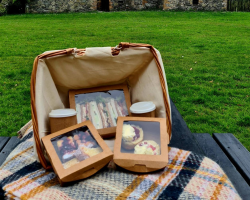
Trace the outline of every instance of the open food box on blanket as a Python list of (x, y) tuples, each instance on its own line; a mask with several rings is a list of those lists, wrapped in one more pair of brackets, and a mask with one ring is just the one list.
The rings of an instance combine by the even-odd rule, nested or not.
[(166, 119), (164, 118), (125, 117), (119, 117), (117, 125), (116, 137), (114, 149), (114, 162), (118, 165), (128, 170), (136, 172), (149, 172), (158, 170), (163, 168), (167, 165), (168, 161), (168, 148), (169, 138), (167, 133), (166, 124)]
[(44, 145), (53, 168), (59, 179), (61, 186), (65, 183), (89, 177), (109, 163), (113, 156), (112, 152), (96, 130), (93, 125), (90, 121), (86, 121), (81, 123), (51, 134), (42, 138), (42, 141)]

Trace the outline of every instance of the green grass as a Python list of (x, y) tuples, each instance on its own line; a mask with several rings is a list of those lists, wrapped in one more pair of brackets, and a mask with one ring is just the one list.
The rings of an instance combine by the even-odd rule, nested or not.
[(34, 58), (39, 54), (47, 50), (60, 49), (75, 47), (80, 48), (102, 46), (114, 46), (123, 41), (127, 42), (146, 43), (151, 44), (161, 52), (165, 67), (170, 95), (192, 132), (199, 133), (232, 133), (250, 150), (250, 56), (250, 13), (212, 12), (180, 12), (144, 11), (140, 12), (88, 13), (68, 14), (22, 15), (4, 16), (0, 18), (0, 136), (15, 135), (19, 128), (31, 118), (30, 109), (30, 77)]

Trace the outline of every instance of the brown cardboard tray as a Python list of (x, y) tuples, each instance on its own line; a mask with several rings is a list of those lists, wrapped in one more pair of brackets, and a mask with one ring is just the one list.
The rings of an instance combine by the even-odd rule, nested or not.
[(121, 167), (131, 171), (138, 172), (149, 172), (158, 170), (165, 167), (168, 162), (168, 152), (169, 136), (167, 132), (166, 122), (166, 118), (128, 117), (118, 117), (117, 129), (116, 138), (114, 148), (114, 162)]
[(69, 96), (70, 108), (76, 109), (77, 113), (77, 119), (78, 123), (87, 120), (91, 120), (101, 136), (105, 138), (115, 137), (116, 127), (116, 121), (118, 116), (131, 116), (130, 109), (131, 104), (130, 95), (126, 84), (121, 84), (119, 85), (115, 85), (100, 87), (84, 89), (76, 90), (69, 90)]
[(86, 121), (81, 123), (59, 131), (49, 135), (42, 138), (42, 141), (45, 147), (48, 156), (55, 172), (58, 176), (61, 185), (65, 184), (64, 183), (86, 178), (96, 173), (102, 168), (109, 163), (109, 161), (113, 158), (113, 154), (107, 145), (101, 137), (93, 125), (90, 121)]

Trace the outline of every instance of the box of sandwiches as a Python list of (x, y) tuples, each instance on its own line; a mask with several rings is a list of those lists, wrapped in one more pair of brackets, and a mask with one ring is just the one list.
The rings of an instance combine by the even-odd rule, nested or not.
[(155, 171), (164, 168), (168, 163), (168, 152), (169, 136), (167, 132), (166, 122), (166, 118), (159, 118), (137, 117), (118, 117), (116, 136), (114, 147), (114, 162), (119, 166), (130, 171), (139, 172), (143, 173)]
[(59, 179), (61, 186), (68, 182), (74, 181), (86, 178), (96, 173), (102, 168), (109, 163), (109, 162), (113, 157), (113, 153), (101, 137), (95, 128), (91, 121), (86, 121), (81, 123), (59, 131), (52, 134), (46, 136), (41, 139), (43, 143), (53, 168)]
[(130, 96), (127, 85), (124, 84), (116, 85), (98, 87), (94, 88), (88, 88), (77, 90), (69, 90), (69, 98), (70, 108), (75, 109), (77, 113), (77, 124), (87, 120), (90, 120), (98, 131), (102, 138), (110, 138), (115, 137), (116, 129), (117, 118), (120, 116), (131, 116), (130, 109), (129, 109), (131, 105)]

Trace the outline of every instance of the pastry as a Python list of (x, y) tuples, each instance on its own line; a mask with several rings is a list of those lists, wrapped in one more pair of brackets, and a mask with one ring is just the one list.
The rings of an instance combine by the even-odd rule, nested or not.
[(76, 140), (76, 142), (78, 145), (79, 147), (82, 143), (81, 140)]
[(69, 137), (64, 137), (60, 140), (57, 141), (57, 146), (59, 151), (62, 158), (62, 162), (66, 162), (71, 159), (74, 158), (74, 153), (76, 149), (76, 146), (72, 137), (71, 136)]
[(134, 148), (137, 144), (143, 140), (143, 129), (138, 126), (126, 124), (123, 125), (122, 138), (122, 147), (125, 149), (130, 150)]
[(71, 136), (69, 137), (67, 137), (67, 141), (69, 145), (73, 148), (76, 148), (73, 137)]
[(63, 164), (64, 169), (66, 169), (80, 162), (75, 158), (73, 159), (72, 159)]
[(75, 135), (74, 136), (74, 140), (76, 140), (76, 141), (80, 139), (78, 134), (77, 134)]
[(66, 161), (70, 160), (74, 158), (74, 155), (75, 151), (70, 151), (72, 152), (65, 152), (62, 156), (63, 163), (64, 162), (68, 162)]
[(97, 141), (92, 140), (94, 141), (88, 141), (84, 140), (80, 141), (82, 140), (77, 140), (76, 143), (78, 144), (78, 148), (80, 146), (84, 146), (88, 148), (95, 148), (99, 145), (95, 142)]
[(96, 141), (92, 140), (93, 141), (77, 140), (78, 147), (81, 151), (83, 155), (85, 155), (89, 157), (93, 156), (101, 152), (102, 152), (102, 150), (99, 146)]
[(135, 146), (134, 150), (134, 154), (138, 154), (155, 155), (160, 155), (160, 148), (159, 146), (155, 141), (151, 140), (145, 140), (141, 142)]
[(63, 140), (62, 139), (57, 141), (57, 146), (59, 150), (60, 151), (62, 147), (63, 143)]
[(87, 132), (80, 131), (79, 137), (80, 135), (80, 140), (87, 140), (87, 138), (91, 135)]
[(88, 158), (89, 158), (89, 156), (81, 151), (79, 148), (78, 150), (76, 150), (74, 154), (77, 160), (80, 162)]
[(98, 154), (102, 152), (102, 149), (100, 147), (94, 148), (89, 148), (85, 146), (80, 146), (80, 148), (83, 154), (87, 154), (90, 158), (91, 157)]

